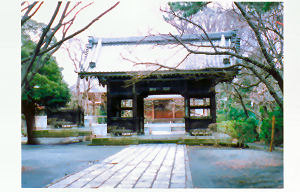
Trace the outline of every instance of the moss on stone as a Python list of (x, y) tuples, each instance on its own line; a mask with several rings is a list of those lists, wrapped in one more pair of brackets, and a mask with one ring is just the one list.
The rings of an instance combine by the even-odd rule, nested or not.
[(155, 143), (163, 144), (164, 143), (177, 143), (181, 140), (177, 139), (169, 139), (165, 140), (155, 139), (140, 139), (139, 142), (139, 144)]
[(92, 141), (91, 145), (123, 145), (142, 144), (151, 144), (149, 143), (158, 144), (163, 144), (172, 143), (190, 145), (216, 145), (231, 146), (231, 142), (219, 142), (213, 139), (200, 139), (196, 138), (186, 139), (181, 138), (177, 139), (146, 139), (134, 137), (134, 138), (115, 137), (113, 138), (93, 138)]
[(212, 139), (184, 139), (183, 142), (183, 144), (190, 145), (211, 145), (215, 144), (215, 141)]
[(138, 140), (134, 138), (95, 138), (93, 139), (92, 140), (91, 146), (92, 145), (129, 145), (138, 144)]

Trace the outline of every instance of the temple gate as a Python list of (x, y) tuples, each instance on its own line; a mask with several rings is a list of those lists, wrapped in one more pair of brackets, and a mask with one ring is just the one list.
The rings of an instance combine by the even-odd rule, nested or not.
[[(102, 86), (107, 86), (107, 127), (115, 126), (130, 130), (139, 134), (144, 134), (144, 98), (150, 95), (169, 94), (178, 94), (184, 97), (184, 109), (185, 129), (187, 133), (192, 129), (207, 129), (209, 124), (216, 122), (216, 110), (215, 85), (221, 82), (231, 82), (237, 73), (238, 68), (230, 65), (233, 59), (223, 56), (218, 62), (218, 66), (205, 66), (201, 69), (176, 69), (172, 70), (116, 71), (83, 71), (78, 74), (82, 78), (96, 77)], [(118, 38), (107, 38), (101, 40), (101, 47), (112, 46), (116, 50), (116, 46), (148, 44), (174, 44), (175, 40), (170, 37), (157, 36), (148, 38), (142, 37)], [(239, 41), (234, 30), (229, 32), (207, 34), (211, 42), (221, 41), (232, 42), (232, 46), (239, 46)], [(209, 41), (205, 37), (197, 35), (184, 35), (180, 37), (182, 42), (205, 42)], [(90, 65), (95, 66), (97, 62), (91, 61)], [(106, 53), (113, 53), (114, 50)]]

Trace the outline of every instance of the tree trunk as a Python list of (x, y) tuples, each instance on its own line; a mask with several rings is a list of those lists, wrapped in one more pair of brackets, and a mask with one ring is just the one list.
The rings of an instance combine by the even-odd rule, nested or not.
[(35, 137), (34, 138), (33, 132), (35, 124), (35, 107), (33, 103), (27, 102), (26, 103), (24, 102), (22, 107), (22, 111), (25, 117), (27, 128), (27, 135), (28, 141), (27, 139), (27, 144), (31, 145), (35, 145), (39, 144), (39, 143)]

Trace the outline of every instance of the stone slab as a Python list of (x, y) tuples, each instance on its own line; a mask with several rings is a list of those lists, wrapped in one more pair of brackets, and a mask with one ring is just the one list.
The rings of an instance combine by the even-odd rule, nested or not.
[(114, 155), (109, 157), (101, 162), (79, 172), (67, 176), (49, 185), (48, 188), (192, 188), (188, 159), (185, 145), (169, 144), (142, 144), (140, 145), (132, 145)]

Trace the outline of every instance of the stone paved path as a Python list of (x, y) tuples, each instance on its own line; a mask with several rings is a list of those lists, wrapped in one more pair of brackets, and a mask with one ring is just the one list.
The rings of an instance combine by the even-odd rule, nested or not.
[(128, 147), (116, 154), (107, 158), (100, 163), (92, 166), (81, 171), (67, 176), (49, 185), (48, 188), (105, 188), (103, 187), (112, 188), (192, 188), (192, 182), (187, 154), (185, 145), (167, 144), (144, 144), (142, 145), (133, 145)]

